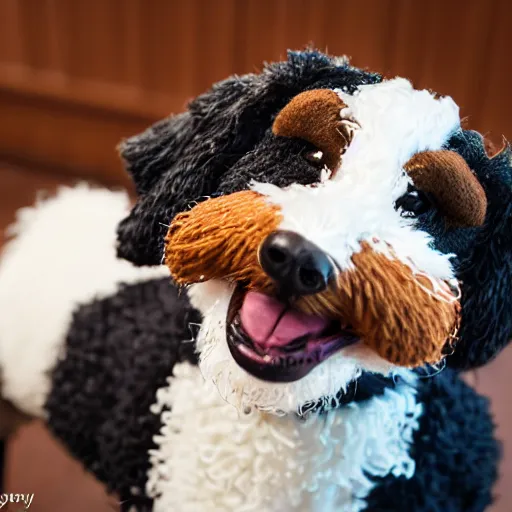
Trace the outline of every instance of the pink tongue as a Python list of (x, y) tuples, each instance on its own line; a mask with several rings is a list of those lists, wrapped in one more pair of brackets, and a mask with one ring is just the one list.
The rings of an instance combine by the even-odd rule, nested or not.
[(265, 348), (285, 346), (296, 338), (306, 335), (314, 335), (319, 333), (329, 324), (328, 320), (294, 311), (288, 310), (284, 313), (286, 306), (277, 300), (266, 295), (254, 292), (248, 292), (244, 299), (240, 314), (242, 326), (247, 335), (258, 345)]

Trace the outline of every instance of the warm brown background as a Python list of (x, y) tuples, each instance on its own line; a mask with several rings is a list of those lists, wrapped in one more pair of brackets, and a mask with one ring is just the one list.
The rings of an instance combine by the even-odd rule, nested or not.
[[(15, 208), (31, 202), (35, 190), (78, 177), (89, 177), (108, 184), (127, 183), (113, 149), (120, 138), (137, 132), (158, 118), (182, 110), (188, 99), (205, 89), (209, 84), (230, 74), (261, 70), (262, 62), (283, 58), (286, 48), (300, 48), (311, 42), (332, 54), (348, 54), (355, 64), (383, 72), (386, 76), (401, 75), (411, 78), (416, 84), (454, 97), (471, 127), (490, 133), (499, 141), (502, 133), (512, 139), (512, 115), (509, 98), (512, 83), (510, 75), (512, 4), (504, 0), (57, 0), (0, 0), (0, 161), (6, 165), (0, 166), (0, 228), (11, 218)], [(107, 498), (99, 487), (36, 425), (26, 428), (10, 443), (7, 491), (37, 493), (32, 509), (38, 512), (98, 512), (116, 510), (115, 500)], [(489, 367), (469, 377), (479, 389), (491, 395), (501, 438), (511, 438), (505, 445), (505, 458), (498, 492), (501, 497), (492, 512), (512, 511), (512, 409), (507, 396), (512, 357), (510, 350)]]

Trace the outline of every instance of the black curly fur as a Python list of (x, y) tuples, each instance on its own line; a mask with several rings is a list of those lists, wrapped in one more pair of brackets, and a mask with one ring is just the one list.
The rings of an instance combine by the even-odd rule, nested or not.
[(459, 152), (466, 160), (478, 177), (485, 190), (488, 200), (488, 210), (485, 225), (472, 233), (473, 238), (470, 250), (458, 257), (457, 268), (457, 277), (463, 283), (462, 306), (462, 318), (459, 342), (455, 352), (448, 360), (451, 366), (465, 369), (479, 367), (495, 357), (512, 338), (512, 153), (508, 146), (497, 156), (490, 158), (486, 154), (482, 137), (478, 133), (471, 131), (461, 131), (454, 135), (449, 142), (450, 148)]
[(377, 485), (367, 498), (367, 512), (483, 512), (492, 502), (492, 487), (497, 477), (497, 464), (501, 451), (500, 445), (494, 438), (494, 427), (489, 411), (489, 400), (479, 395), (461, 380), (456, 372), (448, 369), (431, 378), (420, 380), (418, 388), (418, 400), (424, 408), (420, 421), (420, 428), (415, 432), (411, 450), (416, 466), (415, 473), (411, 479), (390, 476), (375, 480)]
[(53, 386), (46, 404), (51, 431), (66, 444), (71, 453), (108, 486), (108, 490), (117, 492), (127, 511), (133, 504), (143, 511), (150, 504), (143, 491), (149, 467), (148, 450), (155, 447), (152, 439), (161, 427), (159, 415), (150, 413), (150, 406), (156, 401), (156, 390), (164, 386), (176, 363), (187, 361), (196, 364), (193, 339), (194, 328), (201, 320), (200, 316), (178, 292), (167, 278), (123, 287), (116, 295), (80, 307), (75, 314), (66, 340), (65, 357), (57, 365), (53, 374)]

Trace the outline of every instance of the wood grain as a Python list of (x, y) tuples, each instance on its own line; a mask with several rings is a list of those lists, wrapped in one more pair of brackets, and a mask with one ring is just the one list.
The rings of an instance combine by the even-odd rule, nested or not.
[[(111, 182), (122, 179), (118, 161), (109, 152), (120, 138), (138, 131), (161, 117), (181, 111), (189, 99), (208, 88), (210, 84), (231, 74), (258, 71), (264, 62), (285, 58), (287, 48), (299, 49), (311, 44), (335, 54), (347, 54), (357, 65), (380, 71), (389, 77), (400, 75), (410, 77), (418, 87), (427, 87), (452, 96), (461, 105), (462, 115), (469, 117), (469, 126), (485, 132), (512, 137), (512, 115), (505, 102), (512, 85), (507, 64), (510, 45), (508, 29), (512, 20), (512, 3), (502, 0), (431, 0), (424, 2), (389, 0), (190, 0), (186, 2), (157, 0), (3, 0), (0, 4), (0, 109), (5, 127), (0, 131), (0, 159), (10, 160), (14, 155), (32, 163), (42, 163), (73, 173), (75, 168), (94, 177), (105, 177)], [(44, 153), (37, 142), (41, 130), (46, 131)]]

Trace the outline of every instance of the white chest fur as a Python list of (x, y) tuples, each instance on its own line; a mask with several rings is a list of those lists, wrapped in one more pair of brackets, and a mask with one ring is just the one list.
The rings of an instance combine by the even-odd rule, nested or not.
[(414, 462), (409, 454), (409, 448), (422, 411), (421, 404), (416, 403), (414, 386), (404, 385), (360, 404), (354, 403), (335, 411), (301, 420), (292, 415), (281, 417), (255, 411), (249, 414), (241, 414), (232, 406), (223, 401), (215, 387), (204, 382), (198, 369), (188, 364), (181, 364), (176, 367), (168, 386), (159, 390), (153, 412), (162, 415), (163, 428), (156, 440), (159, 448), (150, 454), (152, 468), (149, 473), (147, 490), (155, 499), (154, 511), (207, 512), (342, 511), (358, 512), (364, 510), (366, 497), (374, 485), (365, 475), (383, 476), (387, 474), (413, 476)]

